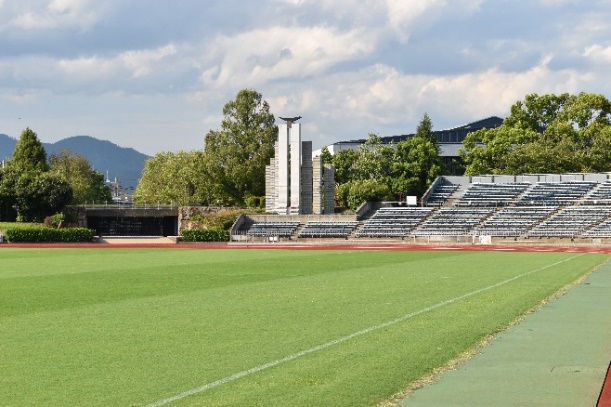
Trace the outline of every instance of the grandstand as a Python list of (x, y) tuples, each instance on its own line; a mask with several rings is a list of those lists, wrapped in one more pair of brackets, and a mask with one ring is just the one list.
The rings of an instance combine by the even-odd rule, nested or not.
[(403, 203), (379, 203), (369, 206), (353, 215), (342, 215), (313, 217), (276, 217), (251, 215), (249, 219), (241, 222), (239, 227), (232, 230), (232, 235), (240, 235), (252, 238), (321, 239), (409, 239), (417, 242), (424, 238), (430, 240), (474, 243), (509, 238), (513, 241), (527, 242), (531, 239), (568, 239), (599, 243), (603, 239), (611, 239), (611, 174), (536, 174), (515, 176), (439, 177), (421, 199), (421, 206), (407, 206)]
[(517, 237), (524, 234), (542, 220), (548, 217), (557, 208), (551, 207), (505, 207), (501, 210), (495, 213), (479, 226), (474, 229), (473, 234), (477, 236), (512, 237)]
[(312, 237), (310, 238), (319, 237), (348, 237), (354, 230), (358, 226), (359, 222), (355, 221), (308, 221), (298, 235), (300, 237)]
[(367, 237), (371, 238), (386, 237), (402, 237), (406, 236), (425, 218), (433, 211), (433, 208), (407, 207), (382, 207), (370, 218), (356, 234), (357, 237)]

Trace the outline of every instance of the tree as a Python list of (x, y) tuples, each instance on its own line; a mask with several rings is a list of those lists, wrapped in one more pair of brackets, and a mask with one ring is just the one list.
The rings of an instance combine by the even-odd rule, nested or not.
[(334, 155), (332, 159), (332, 163), (334, 167), (335, 171), (335, 180), (336, 184), (342, 184), (346, 183), (355, 178), (354, 172), (354, 165), (359, 157), (359, 153), (353, 150), (348, 149), (346, 150), (341, 150)]
[(22, 174), (18, 177), (14, 187), (17, 215), (18, 213), (18, 220), (28, 222), (41, 222), (45, 217), (60, 211), (72, 200), (72, 190), (67, 182), (48, 172), (35, 172), (31, 171)]
[(321, 153), (320, 156), (322, 160), (323, 164), (331, 164), (333, 159), (333, 155), (329, 151), (327, 146), (326, 146), (321, 149)]
[(351, 181), (347, 195), (347, 204), (350, 209), (355, 210), (362, 204), (369, 201), (379, 201), (392, 198), (392, 194), (387, 184), (380, 180), (374, 179), (366, 179), (362, 180)]
[(7, 167), (3, 169), (0, 169), (0, 220), (7, 221), (15, 221), (17, 214), (15, 210), (16, 204), (14, 186), (18, 174), (14, 171), (10, 171)]
[(368, 179), (382, 179), (388, 177), (390, 169), (393, 153), (393, 148), (382, 144), (381, 137), (376, 134), (370, 133), (366, 142), (359, 147), (358, 159), (354, 163), (353, 168), (357, 179), (365, 180)]
[(224, 118), (222, 122), (220, 131), (209, 131), (205, 138), (204, 160), (206, 164), (206, 172), (223, 200), (243, 203), (246, 196), (260, 196), (265, 194), (265, 167), (274, 154), (274, 144), (277, 138), (277, 130), (274, 115), (270, 113), (269, 104), (262, 99), (262, 95), (254, 90), (244, 89), (237, 93), (236, 99), (228, 102), (223, 109)]
[(0, 216), (7, 220), (42, 221), (46, 216), (51, 215), (61, 210), (72, 198), (72, 190), (69, 184), (55, 174), (50, 173), (46, 158), (46, 153), (35, 132), (27, 128), (22, 133), (20, 138), (15, 147), (13, 155), (2, 172), (2, 176), (0, 180)]
[(209, 188), (207, 180), (211, 179), (206, 174), (203, 152), (199, 151), (181, 151), (176, 153), (166, 152), (159, 153), (147, 160), (140, 181), (133, 196), (134, 202), (147, 203), (158, 203), (187, 205), (194, 203), (214, 203)]
[(433, 131), (433, 125), (432, 121), (426, 112), (425, 112), (422, 118), (417, 127), (415, 137), (418, 137), (424, 140), (429, 140), (435, 147), (438, 154), (439, 152), (439, 146), (436, 138)]
[(86, 158), (67, 150), (63, 150), (58, 153), (53, 155), (49, 159), (50, 172), (56, 175), (67, 182), (72, 189), (73, 193), (71, 204), (75, 205), (90, 202), (107, 202), (112, 200), (111, 192), (108, 186), (104, 182), (104, 177), (101, 173), (94, 171)]
[(511, 112), (502, 125), (494, 129), (483, 129), (469, 134), (463, 143), (464, 147), (460, 154), (466, 165), (466, 173), (470, 175), (485, 174), (515, 174), (549, 172), (555, 173), (568, 172), (603, 172), (611, 170), (611, 152), (608, 148), (611, 134), (611, 102), (601, 95), (583, 93), (572, 95), (566, 94), (558, 95), (527, 95), (524, 101), (518, 101), (511, 108)]
[(442, 164), (437, 152), (436, 144), (429, 137), (417, 135), (414, 137), (398, 143), (391, 171), (391, 188), (394, 194), (402, 198), (409, 195), (414, 196), (421, 196), (442, 171)]
[(11, 167), (20, 171), (48, 171), (47, 158), (45, 150), (37, 136), (37, 134), (28, 127), (21, 134), (20, 138), (16, 144), (10, 163)]

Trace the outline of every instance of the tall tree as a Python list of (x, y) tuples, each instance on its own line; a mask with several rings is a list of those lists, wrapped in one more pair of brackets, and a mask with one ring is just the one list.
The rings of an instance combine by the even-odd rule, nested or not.
[(58, 153), (51, 155), (49, 159), (50, 172), (58, 176), (69, 184), (73, 191), (73, 195), (71, 203), (76, 205), (91, 202), (106, 202), (111, 201), (111, 192), (108, 186), (104, 182), (104, 175), (93, 170), (88, 160), (83, 156), (79, 155), (67, 150), (63, 150)]
[(166, 204), (171, 203), (185, 205), (195, 203), (202, 203), (206, 204), (215, 203), (209, 188), (209, 178), (205, 172), (203, 152), (199, 151), (181, 151), (176, 153), (166, 152), (159, 153), (145, 162), (145, 166), (137, 188), (133, 196), (134, 202), (145, 203), (155, 203), (160, 202)]
[(381, 137), (375, 133), (370, 133), (365, 143), (360, 146), (358, 157), (353, 166), (354, 171), (357, 178), (362, 180), (371, 179), (384, 179), (388, 177), (393, 154), (393, 148), (382, 144)]
[(16, 200), (14, 187), (17, 177), (17, 172), (12, 171), (8, 168), (0, 168), (0, 220), (5, 221), (15, 221), (17, 214), (15, 209), (16, 207)]
[(18, 177), (14, 186), (15, 197), (18, 220), (28, 222), (41, 222), (45, 217), (61, 211), (65, 205), (70, 203), (72, 196), (72, 190), (67, 182), (48, 172), (35, 172), (32, 171), (23, 173)]
[(439, 146), (436, 138), (433, 131), (433, 125), (432, 121), (427, 113), (425, 112), (417, 127), (415, 136), (420, 138), (424, 140), (429, 140), (435, 147), (438, 154), (439, 152)]
[(262, 99), (262, 95), (254, 90), (244, 89), (239, 92), (234, 100), (228, 102), (223, 109), (224, 118), (222, 122), (220, 131), (211, 131), (206, 135), (204, 153), (207, 173), (222, 196), (224, 200), (242, 203), (247, 196), (262, 196), (265, 192), (265, 167), (274, 154), (274, 144), (277, 138), (277, 129), (274, 116), (270, 111), (269, 104)]
[(3, 172), (0, 182), (0, 207), (1, 211), (0, 216), (8, 220), (41, 221), (47, 216), (59, 211), (72, 200), (72, 189), (68, 183), (56, 174), (50, 173), (46, 158), (46, 153), (35, 132), (27, 128), (22, 133), (20, 138), (16, 145), (12, 156)]
[(611, 170), (611, 149), (603, 147), (610, 141), (611, 129), (611, 102), (601, 95), (582, 93), (576, 95), (527, 95), (524, 101), (518, 101), (511, 108), (510, 114), (504, 121), (502, 125), (494, 129), (483, 129), (469, 134), (463, 143), (464, 149), (460, 152), (466, 164), (466, 173), (471, 175), (484, 174), (515, 174), (549, 172), (553, 173), (570, 172), (605, 172)]
[(336, 184), (344, 184), (356, 178), (355, 175), (354, 165), (359, 157), (359, 153), (355, 151), (350, 149), (338, 151), (332, 158), (332, 163), (334, 167), (335, 171), (335, 180)]
[(391, 179), (391, 188), (394, 194), (401, 199), (405, 196), (421, 196), (442, 171), (442, 164), (437, 152), (436, 144), (429, 137), (417, 135), (414, 137), (398, 143), (394, 160), (392, 164)]
[(323, 164), (331, 164), (333, 159), (333, 155), (330, 152), (327, 146), (326, 146), (321, 149), (321, 153), (320, 156), (322, 160)]
[(37, 134), (28, 127), (21, 134), (20, 138), (16, 144), (10, 163), (11, 167), (20, 171), (48, 171), (47, 158), (46, 152), (37, 136)]

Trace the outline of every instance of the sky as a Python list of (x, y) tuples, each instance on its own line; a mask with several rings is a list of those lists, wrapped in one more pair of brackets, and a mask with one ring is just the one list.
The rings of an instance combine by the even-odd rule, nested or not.
[(206, 132), (221, 129), (222, 107), (242, 89), (254, 89), (263, 95), (275, 117), (302, 115), (302, 140), (312, 140), (314, 149), (339, 141), (366, 138), (370, 132), (383, 136), (413, 133), (425, 113), (429, 114), (435, 130), (451, 128), (491, 116), (507, 117), (512, 104), (529, 94), (600, 93), (611, 99), (611, 0), (178, 0), (0, 0), (0, 132), (16, 138), (29, 126), (44, 143), (78, 135), (88, 135), (151, 155), (160, 152), (203, 149)]

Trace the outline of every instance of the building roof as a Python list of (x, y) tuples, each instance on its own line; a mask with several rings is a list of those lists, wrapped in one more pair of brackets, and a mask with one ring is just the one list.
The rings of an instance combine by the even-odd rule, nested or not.
[[(464, 139), (465, 134), (485, 128), (495, 128), (501, 125), (503, 121), (502, 117), (492, 116), (487, 118), (463, 125), (447, 129), (433, 131), (433, 134), (437, 136), (438, 139), (443, 138), (441, 137), (444, 133), (453, 132), (458, 132), (462, 134)], [(405, 135), (397, 135), (381, 137), (381, 140), (383, 144), (397, 143), (405, 140), (411, 137), (415, 136), (415, 134), (409, 134)], [(357, 139), (355, 140), (341, 141), (331, 144), (333, 145), (356, 144), (363, 144), (368, 140), (364, 139)], [(440, 144), (449, 143), (461, 143), (463, 140), (449, 141), (438, 140)]]

